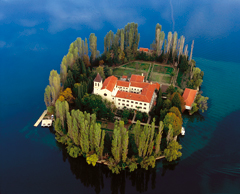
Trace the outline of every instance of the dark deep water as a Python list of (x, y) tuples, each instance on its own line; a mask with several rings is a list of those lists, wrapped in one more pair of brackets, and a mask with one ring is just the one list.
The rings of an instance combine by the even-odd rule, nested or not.
[[(204, 193), (240, 193), (240, 73), (239, 44), (240, 16), (239, 11), (240, 3), (236, 1), (205, 1), (193, 2), (189, 0), (181, 1), (155, 1), (151, 0), (146, 3), (135, 1), (124, 1), (115, 4), (104, 1), (88, 3), (73, 1), (67, 3), (50, 1), (31, 2), (27, 0), (23, 3), (12, 1), (0, 1), (0, 84), (1, 88), (0, 97), (0, 194), (71, 193)], [(180, 138), (180, 142), (183, 146), (181, 159), (174, 164), (169, 165), (163, 161), (158, 161), (155, 169), (147, 171), (140, 169), (132, 173), (126, 171), (114, 176), (106, 167), (99, 165), (95, 167), (88, 166), (83, 158), (75, 159), (69, 158), (63, 146), (56, 143), (52, 129), (34, 128), (34, 124), (45, 108), (43, 97), (44, 90), (48, 82), (49, 73), (53, 68), (59, 71), (62, 57), (66, 54), (70, 43), (78, 37), (87, 38), (91, 32), (95, 33), (98, 39), (98, 50), (103, 51), (103, 38), (108, 31), (124, 27), (127, 23), (133, 21), (139, 23), (140, 41), (140, 46), (149, 47), (155, 36), (155, 24), (160, 23), (163, 27), (163, 31), (167, 32), (174, 29), (181, 35), (185, 35), (188, 45), (194, 38), (195, 42), (193, 57), (205, 74), (202, 89), (204, 95), (210, 98), (208, 111), (191, 116), (184, 115), (184, 125), (186, 129), (186, 135)]]

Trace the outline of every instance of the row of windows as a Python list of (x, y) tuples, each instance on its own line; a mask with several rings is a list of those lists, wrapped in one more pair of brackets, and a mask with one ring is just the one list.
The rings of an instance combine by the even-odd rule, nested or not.
[[(146, 107), (141, 107), (135, 106), (135, 108), (141, 109), (145, 109), (146, 111)], [(126, 104), (126, 106), (129, 107), (133, 108), (133, 105), (130, 106), (129, 104)], [(125, 104), (123, 102), (122, 105), (123, 106), (125, 106)], [(118, 103), (119, 107), (121, 104), (121, 103)]]
[[(138, 104), (142, 105), (143, 103), (139, 102), (141, 103), (135, 102), (135, 104)], [(148, 104), (144, 103), (144, 106), (146, 106)], [(129, 100), (126, 100), (127, 103), (129, 103)], [(121, 101), (121, 99), (118, 99), (118, 101)], [(125, 100), (122, 100), (122, 102), (125, 102)], [(134, 101), (131, 101), (131, 103), (134, 103)]]
[(136, 91), (140, 91), (141, 93), (142, 89), (135, 88), (131, 88), (132, 92), (133, 90)]

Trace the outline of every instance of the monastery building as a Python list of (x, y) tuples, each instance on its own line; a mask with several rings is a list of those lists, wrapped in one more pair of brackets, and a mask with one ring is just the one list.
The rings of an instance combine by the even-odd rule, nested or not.
[(107, 77), (103, 83), (101, 77), (98, 73), (94, 81), (94, 88), (93, 93), (101, 96), (105, 99), (114, 103), (117, 108), (121, 109), (125, 107), (129, 109), (135, 109), (144, 112), (148, 113), (151, 109), (151, 108), (155, 101), (157, 96), (155, 92), (156, 88), (158, 91), (161, 85), (157, 83), (150, 83), (144, 82), (144, 76), (136, 75), (131, 75), (130, 81), (126, 81), (128, 76), (122, 76), (121, 80), (114, 76)]

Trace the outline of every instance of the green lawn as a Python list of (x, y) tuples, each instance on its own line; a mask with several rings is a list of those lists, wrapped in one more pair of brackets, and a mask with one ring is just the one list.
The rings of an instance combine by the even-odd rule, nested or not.
[(171, 67), (167, 67), (159, 65), (156, 65), (155, 63), (154, 68), (154, 72), (162, 73), (163, 74), (167, 74), (169, 75), (175, 70)]
[(151, 77), (151, 79), (149, 80), (161, 83), (165, 83), (170, 84), (171, 78), (171, 77), (167, 75), (163, 75), (158, 73), (152, 72)]
[(132, 74), (141, 75), (142, 75), (142, 73), (144, 72), (133, 69), (131, 70), (129, 69), (119, 68), (115, 68), (114, 70), (113, 68), (113, 75), (117, 77), (123, 77), (121, 76), (125, 75), (129, 77), (131, 77)]
[(144, 71), (148, 72), (150, 65), (149, 63), (134, 62), (131, 62), (127, 64), (122, 66), (123, 67), (131, 68)]
[(183, 73), (183, 72), (179, 70), (178, 76), (177, 79), (177, 83), (179, 87), (180, 87), (182, 79)]

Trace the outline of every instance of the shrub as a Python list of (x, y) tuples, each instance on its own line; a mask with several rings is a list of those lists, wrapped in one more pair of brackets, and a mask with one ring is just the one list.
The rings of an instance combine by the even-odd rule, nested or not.
[(55, 107), (53, 106), (48, 106), (47, 109), (50, 114), (55, 114)]

